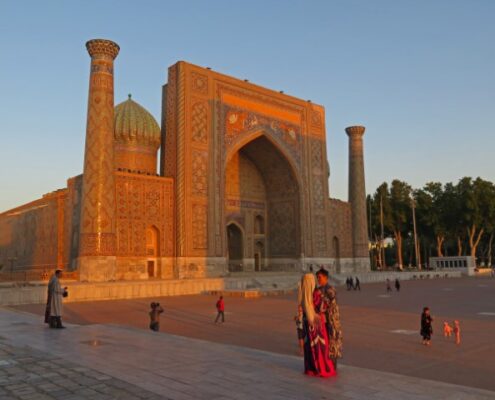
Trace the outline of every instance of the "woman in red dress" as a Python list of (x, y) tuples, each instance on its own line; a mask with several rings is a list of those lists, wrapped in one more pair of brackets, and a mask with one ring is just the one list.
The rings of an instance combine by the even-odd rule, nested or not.
[(334, 366), (329, 356), (329, 344), (327, 332), (325, 328), (325, 318), (324, 314), (318, 314), (317, 311), (322, 301), (321, 295), (319, 291), (315, 290), (316, 286), (315, 277), (311, 272), (303, 276), (299, 288), (299, 294), (298, 299), (303, 308), (304, 338), (304, 373), (308, 375), (324, 377), (328, 377), (336, 375)]

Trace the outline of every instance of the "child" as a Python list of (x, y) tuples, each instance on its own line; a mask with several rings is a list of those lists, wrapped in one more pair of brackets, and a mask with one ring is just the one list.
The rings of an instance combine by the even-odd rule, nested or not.
[(294, 318), (296, 325), (298, 341), (299, 343), (300, 355), (303, 355), (304, 351), (304, 340), (303, 319), (303, 310), (302, 305), (299, 305), (298, 309), (298, 313)]
[(215, 320), (215, 323), (217, 323), (221, 315), (222, 319), (222, 323), (226, 322), (225, 321), (224, 316), (224, 303), (223, 296), (220, 296), (218, 301), (216, 302), (217, 316)]
[(424, 307), (423, 312), (421, 315), (421, 329), (420, 333), (423, 338), (423, 342), (422, 340), (423, 345), (427, 345), (427, 346), (431, 345), (431, 336), (433, 332), (432, 326), (432, 322), (433, 320), (430, 314), (430, 311), (428, 307)]
[(454, 322), (454, 326), (453, 330), (455, 337), (455, 341), (456, 345), (460, 345), (461, 341), (460, 332), (460, 324), (458, 320), (455, 320)]
[(150, 306), (151, 307), (151, 311), (149, 312), (150, 320), (150, 329), (157, 332), (159, 331), (159, 324), (160, 314), (164, 311), (162, 307), (161, 307), (159, 303), (152, 302)]
[(452, 328), (448, 323), (448, 322), (445, 321), (444, 324), (444, 337), (451, 337), (453, 329)]

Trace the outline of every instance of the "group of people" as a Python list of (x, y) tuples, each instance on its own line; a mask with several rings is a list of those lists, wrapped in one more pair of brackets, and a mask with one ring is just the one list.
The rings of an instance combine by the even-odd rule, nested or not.
[(315, 275), (311, 272), (304, 274), (299, 285), (298, 298), (298, 314), (296, 321), (299, 342), (304, 356), (304, 372), (308, 375), (324, 377), (334, 376), (336, 372), (338, 359), (342, 357), (342, 342), (343, 338), (335, 288), (330, 285), (328, 281), (329, 274), (324, 268), (320, 268)]
[[(164, 311), (160, 303), (156, 302), (152, 302), (150, 305), (149, 318), (150, 316), (150, 323), (149, 328), (153, 331), (158, 332), (160, 328), (160, 316)], [(224, 323), (225, 319), (224, 313), (225, 307), (223, 296), (220, 296), (216, 303), (217, 315), (215, 321), (215, 325), (221, 318), (221, 322)]]
[[(342, 357), (343, 338), (338, 307), (336, 299), (336, 289), (329, 284), (329, 273), (322, 267), (315, 274), (311, 271), (303, 275), (299, 285), (298, 298), (298, 313), (295, 317), (300, 350), (304, 357), (304, 372), (309, 375), (328, 377), (336, 375), (337, 363), (338, 359)], [(66, 328), (62, 323), (62, 299), (68, 296), (67, 287), (62, 288), (60, 282), (62, 271), (57, 269), (49, 281), (45, 314), (45, 323), (49, 324), (49, 328), (60, 329)], [(422, 336), (422, 343), (427, 346), (431, 345), (431, 337), (433, 333), (433, 318), (428, 307), (424, 307), (421, 317), (420, 335)], [(160, 323), (160, 316), (164, 311), (158, 302), (152, 302), (150, 306), (150, 330), (159, 331)], [(444, 322), (444, 337), (449, 338), (453, 334), (457, 345), (461, 344), (460, 327), (460, 322), (456, 319), (451, 327), (448, 322)], [(215, 323), (225, 321), (224, 313), (225, 307), (223, 296), (220, 296), (215, 305), (217, 312)], [(360, 290), (359, 279), (354, 280), (350, 276), (346, 281), (348, 290)], [(396, 278), (395, 283), (396, 290), (400, 292), (400, 282)], [(387, 291), (392, 291), (391, 282), (387, 278)]]
[[(420, 334), (422, 337), (422, 344), (427, 346), (431, 346), (431, 337), (433, 333), (433, 317), (431, 316), (429, 307), (424, 307), (421, 316), (421, 325)], [(461, 341), (461, 334), (460, 323), (458, 320), (454, 320), (452, 327), (447, 321), (444, 321), (444, 338), (450, 338), (454, 333), (455, 341), (455, 345), (460, 345)]]
[(461, 341), (461, 336), (460, 323), (458, 320), (454, 320), (452, 326), (446, 321), (444, 321), (444, 337), (446, 338), (450, 338), (453, 334), (455, 339), (455, 343), (456, 345), (460, 345)]
[(352, 277), (348, 277), (346, 280), (346, 286), (348, 291), (352, 290), (361, 290), (360, 286), (360, 282), (358, 277), (356, 276), (354, 280)]
[[(390, 279), (387, 278), (386, 281), (386, 288), (387, 292), (392, 292), (391, 282)], [(401, 286), (400, 282), (398, 278), (396, 278), (395, 281), (394, 285), (397, 292), (399, 292), (401, 287)]]

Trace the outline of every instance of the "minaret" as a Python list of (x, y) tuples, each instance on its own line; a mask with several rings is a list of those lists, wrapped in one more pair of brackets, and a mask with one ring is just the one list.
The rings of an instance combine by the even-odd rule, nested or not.
[(115, 230), (115, 180), (114, 173), (115, 169), (114, 158), (114, 87), (113, 62), (119, 52), (119, 46), (111, 40), (95, 39), (87, 42), (86, 47), (91, 59), (85, 151), (82, 192), (78, 266), (81, 281), (99, 281), (113, 279), (115, 264), (116, 237)]
[(349, 139), (349, 192), (348, 190), (349, 201), (351, 205), (352, 223), (353, 255), (355, 262), (355, 266), (357, 270), (369, 269), (369, 258), (367, 224), (366, 201), (363, 148), (363, 136), (366, 128), (362, 126), (352, 126), (345, 129)]

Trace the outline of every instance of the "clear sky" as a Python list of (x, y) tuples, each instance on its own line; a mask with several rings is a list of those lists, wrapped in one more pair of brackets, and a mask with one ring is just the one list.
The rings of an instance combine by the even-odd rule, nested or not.
[(456, 181), (463, 176), (476, 176), (495, 181), (495, 132), (493, 120), (495, 106), (495, 0), (391, 0), (293, 1), (289, 0), (115, 1), (12, 1), (0, 0), (0, 211), (31, 201), (45, 193), (65, 186), (67, 178), (82, 173), (89, 69), (89, 57), (83, 44), (92, 37), (115, 40), (122, 48), (116, 62), (116, 104), (126, 99), (128, 92), (160, 121), (161, 86), (166, 80), (167, 67), (179, 60), (184, 60), (321, 104), (326, 108), (327, 145), (331, 171), (330, 196), (347, 200), (347, 138), (343, 129), (350, 125), (366, 125), (365, 152), (367, 192), (371, 192), (383, 181), (400, 178), (417, 187), (428, 181)]

